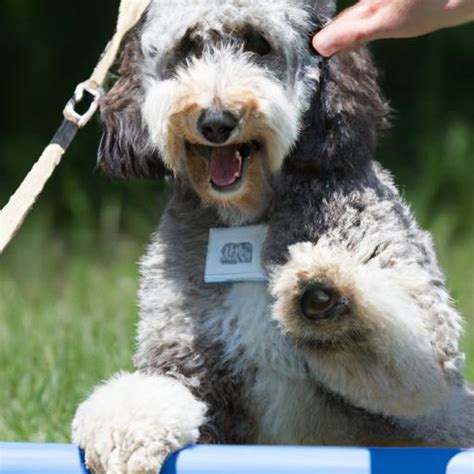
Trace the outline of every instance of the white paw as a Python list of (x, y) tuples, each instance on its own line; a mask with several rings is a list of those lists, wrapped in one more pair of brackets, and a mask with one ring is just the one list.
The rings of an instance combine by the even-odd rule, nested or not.
[(79, 406), (72, 424), (72, 441), (86, 451), (86, 464), (94, 473), (121, 474), (156, 474), (169, 454), (189, 444), (196, 442), (199, 436), (199, 428), (205, 421), (205, 404), (197, 400), (183, 384), (173, 378), (162, 376), (151, 376), (135, 373), (133, 374), (119, 374), (104, 384), (97, 387), (89, 398)]

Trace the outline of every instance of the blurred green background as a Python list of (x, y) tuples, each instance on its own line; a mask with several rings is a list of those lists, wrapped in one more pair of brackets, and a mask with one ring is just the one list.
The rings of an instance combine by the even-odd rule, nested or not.
[[(99, 131), (97, 122), (81, 132), (13, 244), (0, 259), (0, 440), (68, 441), (69, 425), (76, 404), (98, 382), (117, 370), (130, 368), (136, 318), (137, 260), (142, 253), (170, 190), (164, 183), (112, 183), (94, 170)], [(383, 89), (397, 112), (393, 129), (380, 143), (379, 160), (395, 174), (397, 182), (423, 227), (432, 230), (452, 294), (468, 323), (463, 345), (468, 355), (467, 375), (474, 380), (474, 303), (473, 288), (474, 224), (474, 54), (472, 50), (474, 31), (473, 24), (417, 39), (379, 42), (372, 47), (382, 74)], [(0, 4), (0, 41), (2, 53), (2, 73), (0, 77), (0, 207), (6, 202), (52, 136), (61, 119), (61, 110), (77, 84), (88, 76), (113, 29), (118, 0), (67, 2), (60, 0), (3, 0)]]

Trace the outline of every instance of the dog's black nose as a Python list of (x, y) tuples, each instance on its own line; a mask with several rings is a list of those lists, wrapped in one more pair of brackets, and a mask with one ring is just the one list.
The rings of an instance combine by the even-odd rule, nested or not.
[(228, 111), (222, 111), (218, 109), (206, 109), (201, 114), (198, 121), (198, 128), (201, 133), (208, 141), (216, 144), (220, 144), (227, 141), (238, 124), (238, 120)]

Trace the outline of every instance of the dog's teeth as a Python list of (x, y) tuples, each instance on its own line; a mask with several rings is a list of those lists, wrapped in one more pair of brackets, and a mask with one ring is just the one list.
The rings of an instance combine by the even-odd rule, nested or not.
[(238, 178), (241, 176), (242, 162), (243, 159), (241, 154), (239, 150), (237, 150), (235, 155), (236, 157), (239, 161), (239, 170), (235, 172), (235, 177)]

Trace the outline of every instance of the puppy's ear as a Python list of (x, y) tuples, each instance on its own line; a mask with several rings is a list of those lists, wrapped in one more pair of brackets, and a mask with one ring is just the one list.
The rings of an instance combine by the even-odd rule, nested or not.
[(147, 128), (143, 121), (141, 111), (141, 105), (144, 98), (141, 69), (143, 61), (143, 55), (140, 43), (141, 23), (125, 37), (120, 61), (119, 78), (114, 85), (101, 101), (100, 106), (103, 133), (99, 147), (98, 156), (98, 168), (106, 174), (114, 178), (125, 179), (135, 178), (154, 179), (161, 177), (166, 173), (164, 166), (157, 151), (151, 144)]
[(303, 167), (309, 166), (327, 170), (337, 168), (357, 168), (374, 158), (378, 131), (387, 127), (390, 108), (382, 96), (378, 84), (378, 75), (367, 48), (361, 48), (360, 50), (344, 53), (322, 60), (319, 83), (313, 93), (309, 109), (304, 117), (303, 128), (298, 142), (290, 158), (289, 163)]

